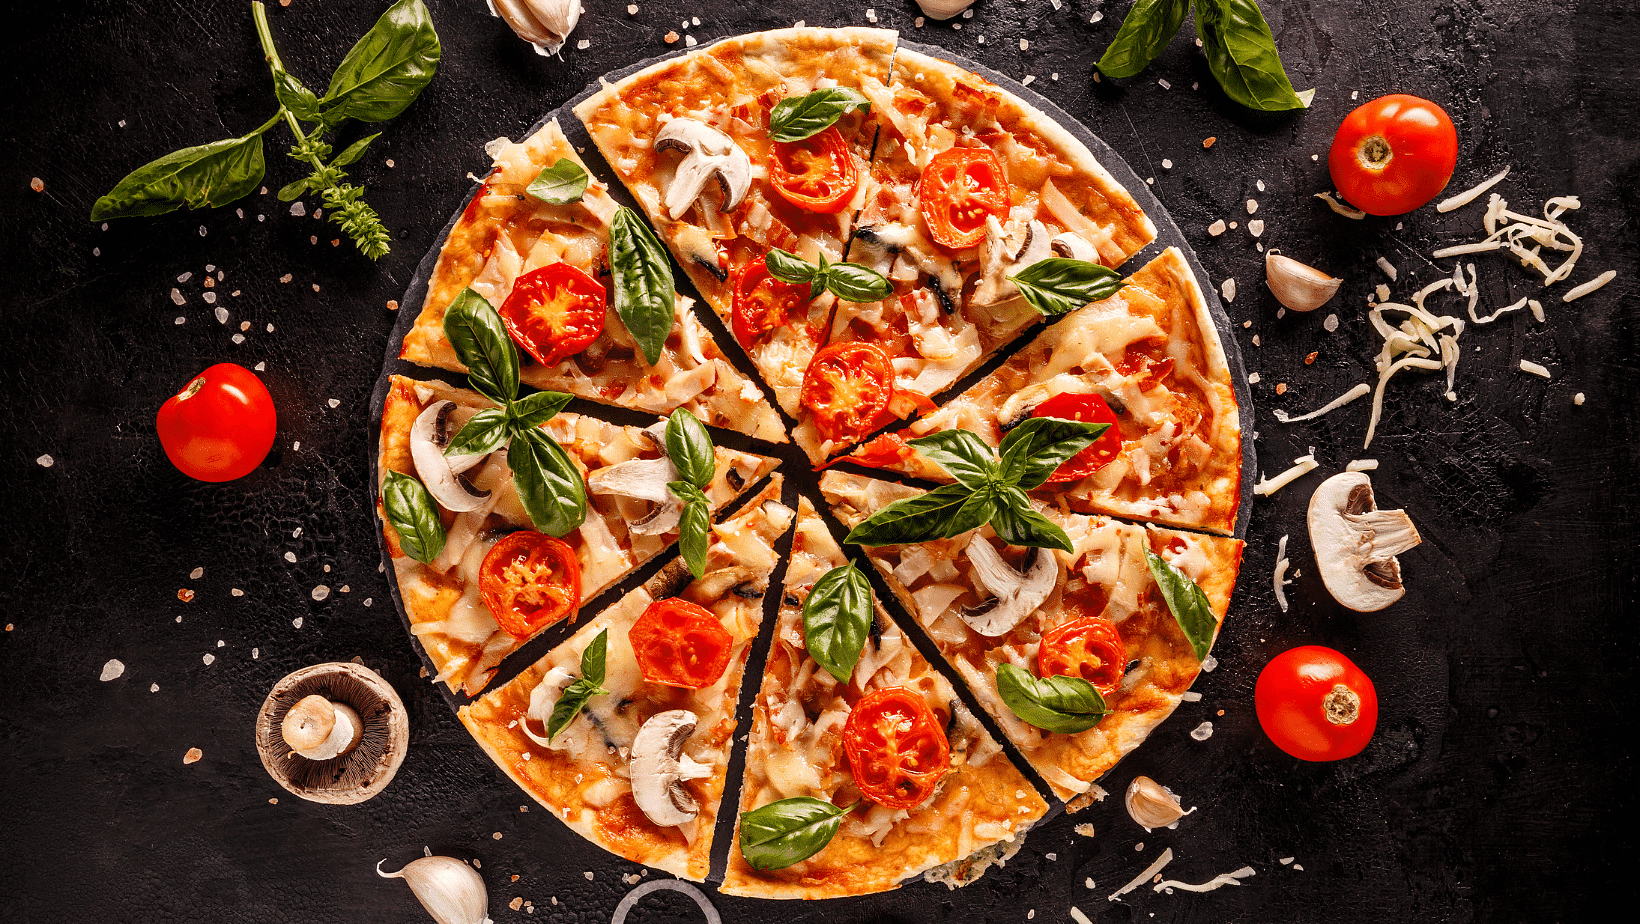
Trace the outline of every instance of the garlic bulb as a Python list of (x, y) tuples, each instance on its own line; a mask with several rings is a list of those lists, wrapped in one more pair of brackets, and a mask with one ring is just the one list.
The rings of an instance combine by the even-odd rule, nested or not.
[(917, 4), (928, 17), (937, 20), (947, 20), (961, 13), (973, 4), (976, 0), (917, 0)]
[(1147, 777), (1139, 776), (1134, 779), (1126, 791), (1125, 804), (1128, 812), (1135, 822), (1148, 830), (1172, 825), (1186, 814), (1175, 796), (1164, 787)]
[(1342, 281), (1281, 254), (1273, 248), (1266, 255), (1267, 284), (1279, 302), (1286, 307), (1296, 311), (1306, 312), (1313, 311), (1332, 298)]
[(519, 37), (533, 44), (540, 55), (557, 54), (577, 24), (581, 9), (581, 0), (490, 0), (491, 11), (505, 21)]
[(429, 855), (411, 862), (395, 873), (383, 873), (379, 862), (377, 868), (379, 877), (404, 879), (423, 906), (438, 924), (493, 924), (487, 914), (488, 901), (486, 888), (480, 874), (469, 865), (454, 858)]

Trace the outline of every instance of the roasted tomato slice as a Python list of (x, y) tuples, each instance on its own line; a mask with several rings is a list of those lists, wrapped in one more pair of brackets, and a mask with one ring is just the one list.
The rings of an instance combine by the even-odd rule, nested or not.
[(581, 576), (576, 552), (564, 541), (533, 531), (519, 531), (504, 537), (487, 554), (480, 567), (480, 590), (482, 598), (502, 629), (517, 639), (526, 639), (545, 626), (558, 622), (574, 611), (581, 601)]
[(852, 441), (861, 438), (872, 430), (894, 396), (894, 373), (891, 358), (881, 346), (866, 342), (846, 342), (829, 345), (816, 353), (806, 371), (800, 398), (802, 404), (814, 414), (816, 424), (823, 436), (832, 441)]
[(1263, 730), (1280, 749), (1293, 756), (1307, 761), (1330, 761), (1354, 756), (1364, 749), (1375, 731), (1379, 709), (1374, 686), (1364, 672), (1340, 652), (1321, 646), (1304, 646), (1286, 651), (1270, 661), (1260, 673), (1255, 688), (1255, 709)]
[(1011, 206), (1009, 186), (1002, 164), (994, 152), (987, 148), (952, 148), (933, 157), (923, 172), (919, 192), (920, 207), (932, 239), (941, 246), (955, 250), (975, 246), (984, 238), (987, 215), (1005, 219)]
[(794, 205), (816, 213), (838, 213), (848, 206), (858, 186), (857, 168), (847, 144), (834, 125), (808, 138), (793, 142), (775, 142), (770, 146), (769, 175), (776, 192)]
[(603, 332), (606, 313), (606, 291), (595, 279), (576, 267), (561, 262), (548, 265), (520, 276), (500, 308), (500, 315), (512, 339), (542, 365), (553, 366), (581, 352)]
[(805, 317), (809, 290), (807, 286), (789, 283), (772, 276), (767, 269), (765, 256), (742, 264), (735, 270), (733, 285), (733, 332), (738, 342), (748, 349), (764, 336), (787, 323), (791, 317)]
[(1125, 646), (1115, 625), (1108, 620), (1097, 616), (1081, 616), (1055, 627), (1041, 637), (1038, 656), (1038, 675), (1044, 677), (1063, 675), (1082, 678), (1097, 688), (1102, 695), (1108, 696), (1119, 687), (1125, 670), (1126, 658)]
[(1094, 423), (1109, 423), (1108, 429), (1090, 445), (1060, 465), (1048, 479), (1049, 484), (1073, 482), (1086, 477), (1115, 459), (1121, 451), (1122, 443), (1118, 427), (1118, 417), (1101, 396), (1094, 394), (1067, 394), (1053, 396), (1033, 409), (1032, 417), (1048, 417)]
[(852, 459), (859, 464), (876, 468), (889, 468), (905, 462), (916, 452), (898, 433), (888, 433), (871, 440), (853, 454)]
[(843, 729), (845, 749), (856, 784), (866, 798), (892, 809), (910, 809), (928, 800), (951, 764), (948, 738), (920, 692), (906, 687), (890, 687), (870, 692), (855, 704)]
[(644, 678), (652, 682), (691, 689), (700, 689), (714, 684), (727, 669), (734, 639), (712, 612), (697, 604), (677, 598), (668, 598), (651, 604), (629, 630), (628, 638)]

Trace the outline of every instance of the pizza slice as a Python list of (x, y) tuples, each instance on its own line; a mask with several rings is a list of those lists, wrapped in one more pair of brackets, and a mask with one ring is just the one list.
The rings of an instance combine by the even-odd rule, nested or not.
[[(434, 679), (471, 696), (483, 688), (502, 659), (547, 625), (575, 617), (580, 603), (593, 598), (678, 540), (681, 504), (667, 493), (667, 482), (677, 478), (663, 445), (664, 423), (648, 429), (618, 426), (583, 415), (559, 413), (542, 426), (567, 452), (587, 484), (588, 508), (584, 523), (559, 539), (536, 532), (521, 502), (505, 447), (478, 458), (449, 459), (443, 452), (453, 437), (476, 413), (495, 405), (477, 393), (442, 384), (393, 376), (383, 407), (378, 468), (384, 487), (396, 472), (426, 487), (444, 538), (442, 549), (423, 563), (392, 523), (383, 500), (377, 505), (402, 602), (415, 635), (438, 671)], [(705, 492), (714, 511), (729, 503), (775, 467), (775, 459), (716, 446), (714, 474)]]
[[(868, 547), (868, 558), (1013, 742), (1061, 798), (1070, 801), (1083, 794), (1173, 711), (1196, 677), (1224, 619), (1239, 568), (1243, 542), (1235, 539), (1135, 525), (1038, 506), (1038, 512), (1067, 533), (1073, 552), (1005, 546), (988, 526), (929, 543)], [(823, 475), (820, 488), (841, 520), (851, 528), (895, 501), (921, 494), (914, 488), (833, 471)], [(1080, 692), (1055, 688), (1066, 676), (1082, 679)]]
[[(817, 591), (823, 597), (812, 607), (820, 620), (836, 620), (838, 581), (826, 578), (847, 561), (808, 499), (801, 500), (777, 625), (755, 706), (741, 795), (741, 821), (723, 885), (724, 893), (764, 898), (827, 898), (891, 890), (910, 877), (950, 864), (935, 876), (977, 876), (988, 865), (980, 858), (1009, 856), (1023, 844), (1024, 834), (1048, 806), (880, 605), (870, 601), (869, 587), (860, 573), (852, 607), (857, 631), (867, 634), (847, 681), (840, 681), (809, 653), (804, 609)], [(852, 805), (828, 843), (808, 857), (777, 869), (767, 869), (766, 857), (744, 843), (758, 837), (746, 814), (786, 800), (817, 800), (838, 809)], [(932, 730), (918, 741), (933, 757), (919, 767), (917, 742), (877, 740), (869, 720), (901, 713), (928, 719)], [(856, 776), (856, 760), (867, 777)]]
[(856, 462), (947, 483), (952, 477), (906, 442), (942, 430), (967, 429), (995, 447), (1009, 428), (1030, 416), (1051, 416), (1107, 423), (1112, 427), (1096, 444), (1066, 463), (1034, 495), (1084, 513), (1102, 513), (1227, 534), (1234, 532), (1241, 495), (1242, 451), (1239, 412), (1228, 363), (1212, 316), (1194, 275), (1178, 248), (1170, 248), (1133, 275), (1117, 294), (1068, 313), (974, 386), (899, 432), (880, 436), (851, 456)]
[(555, 119), (520, 143), (499, 139), (488, 146), (494, 165), (483, 186), (451, 228), (428, 281), (427, 294), (401, 348), (401, 359), (460, 372), (467, 371), (443, 329), (445, 311), (469, 287), (498, 310), (521, 351), (521, 379), (526, 385), (661, 415), (684, 406), (706, 423), (773, 442), (786, 442), (785, 430), (759, 387), (736, 369), (690, 309), (691, 301), (674, 293), (676, 313), (652, 364), (610, 299), (610, 234), (618, 208), (603, 185), (590, 177)]
[(708, 874), (714, 825), (726, 778), (740, 685), (748, 649), (761, 627), (764, 595), (776, 563), (775, 543), (791, 527), (793, 512), (779, 502), (780, 476), (735, 515), (713, 529), (703, 577), (695, 581), (681, 560), (675, 560), (642, 587), (633, 590), (516, 678), (459, 711), (460, 719), (492, 759), (526, 792), (579, 835), (623, 857), (699, 883)]

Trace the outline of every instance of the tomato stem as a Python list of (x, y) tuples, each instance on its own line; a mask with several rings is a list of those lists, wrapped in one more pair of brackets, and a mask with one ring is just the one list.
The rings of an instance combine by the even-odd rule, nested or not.
[(1380, 135), (1373, 135), (1363, 140), (1357, 148), (1357, 154), (1361, 164), (1368, 169), (1377, 170), (1383, 170), (1393, 158), (1393, 150), (1387, 140)]
[(1325, 696), (1322, 703), (1323, 712), (1328, 722), (1333, 725), (1346, 726), (1353, 724), (1359, 718), (1361, 701), (1359, 695), (1344, 685), (1338, 683)]

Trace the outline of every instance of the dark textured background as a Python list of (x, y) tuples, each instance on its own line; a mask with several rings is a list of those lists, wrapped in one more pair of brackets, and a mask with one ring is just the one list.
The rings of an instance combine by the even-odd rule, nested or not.
[[(1201, 808), (1174, 830), (1144, 834), (1112, 800), (1034, 831), (1018, 858), (962, 892), (917, 883), (885, 896), (792, 906), (713, 898), (727, 920), (1056, 920), (1074, 903), (1097, 921), (1573, 921), (1603, 906), (1633, 857), (1636, 505), (1636, 285), (1640, 11), (1607, 4), (1472, 2), (1266, 3), (1294, 85), (1319, 87), (1313, 110), (1272, 118), (1225, 102), (1185, 37), (1125, 89), (1093, 84), (1089, 66), (1114, 33), (1126, 3), (982, 0), (962, 28), (913, 26), (909, 2), (877, 5), (878, 21), (1023, 79), (1077, 116), (1148, 177), (1217, 282), (1234, 276), (1241, 292), (1230, 305), (1259, 410), (1259, 455), (1273, 471), (1314, 445), (1325, 468), (1255, 507), (1242, 581), (1201, 693), (1110, 776), (1109, 790), (1149, 773)], [(0, 70), (0, 259), (8, 282), (0, 368), (8, 425), (4, 464), (0, 672), (0, 921), (417, 921), (425, 917), (403, 884), (376, 879), (370, 867), (434, 851), (481, 859), (497, 922), (528, 919), (505, 904), (520, 895), (553, 920), (606, 922), (633, 871), (546, 818), (480, 753), (429, 684), (389, 602), (368, 507), (368, 399), (395, 316), (388, 308), (485, 161), (482, 141), (520, 131), (603, 73), (668, 49), (661, 37), (693, 13), (700, 40), (791, 23), (865, 24), (865, 4), (784, 3), (779, 14), (672, 3), (593, 1), (563, 60), (539, 58), (472, 0), (430, 3), (445, 49), (439, 77), (354, 170), (395, 235), (395, 253), (372, 266), (323, 224), (260, 196), (217, 211), (89, 225), (89, 205), (132, 167), (168, 151), (250, 129), (273, 108), (245, 3), (101, 2), (33, 6), (17, 13)], [(1333, 605), (1313, 573), (1302, 521), (1309, 490), (1359, 452), (1365, 401), (1314, 423), (1280, 426), (1268, 409), (1310, 410), (1368, 374), (1375, 345), (1363, 308), (1381, 253), (1403, 270), (1398, 296), (1438, 276), (1422, 254), (1476, 234), (1479, 208), (1351, 223), (1307, 197), (1326, 187), (1325, 148), (1353, 93), (1415, 92), (1446, 105), (1463, 142), (1455, 189), (1515, 165), (1500, 191), (1524, 212), (1561, 193), (1585, 199), (1572, 221), (1588, 242), (1574, 282), (1615, 267), (1619, 281), (1572, 306), (1548, 297), (1545, 325), (1522, 313), (1466, 333), (1454, 405), (1432, 375), (1397, 378), (1373, 449), (1380, 504), (1409, 509), (1427, 542), (1402, 557), (1410, 593), (1387, 612), (1358, 616)], [(325, 807), (291, 798), (263, 773), (251, 742), (255, 708), (279, 676), (313, 662), (358, 657), (385, 674), (411, 709), (412, 750), (393, 786), (362, 807)], [(1342, 764), (1301, 764), (1267, 743), (1250, 708), (1257, 670), (1277, 652), (1304, 642), (1339, 647), (1374, 677), (1384, 714), (1369, 750)], [(213, 487), (171, 469), (152, 433), (156, 407), (200, 368), (219, 361), (262, 362), (281, 415), (276, 454), (247, 479)], [(318, 84), (386, 3), (301, 1), (269, 11), (288, 67)], [(1277, 319), (1246, 224), (1245, 199), (1259, 200), (1265, 243), (1347, 278), (1338, 298), (1320, 313)], [(1257, 876), (1209, 895), (1133, 893), (1121, 904), (1104, 900), (1165, 846), (1177, 855), (1167, 874), (1194, 882), (1251, 863)], [(1537, 290), (1529, 275), (1482, 257), (1485, 302), (1496, 307)], [(1300, 571), (1284, 616), (1269, 588), (1276, 538), (1289, 532)], [(633, 921), (696, 917), (681, 898), (667, 892), (640, 905)], [(224, 270), (225, 328), (201, 298), (205, 265)], [(298, 177), (277, 129), (269, 147), (270, 187)], [(1523, 357), (1555, 371), (1549, 383), (1514, 369)], [(96, 680), (109, 657), (127, 664), (120, 680)], [(1217, 217), (1244, 225), (1216, 239), (1204, 230)], [(1187, 733), (1205, 718), (1217, 729), (1205, 743)]]

